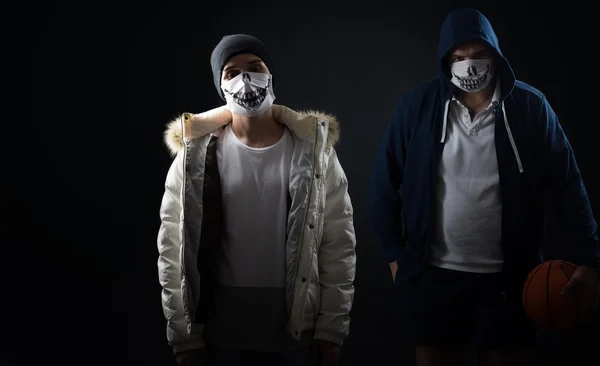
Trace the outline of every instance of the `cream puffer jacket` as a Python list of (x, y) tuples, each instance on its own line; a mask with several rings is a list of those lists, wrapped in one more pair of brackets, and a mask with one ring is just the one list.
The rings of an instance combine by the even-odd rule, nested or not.
[[(347, 178), (338, 160), (334, 147), (339, 138), (339, 125), (334, 117), (317, 112), (299, 113), (283, 106), (273, 105), (272, 110), (275, 120), (285, 125), (293, 133), (294, 147), (289, 186), (290, 197), (286, 249), (286, 301), (289, 315), (287, 329), (292, 338), (298, 339), (304, 330), (314, 330), (314, 338), (333, 342), (341, 345), (349, 333), (350, 315), (354, 297), (355, 255), (355, 235), (353, 223), (353, 209), (348, 191)], [(160, 211), (161, 223), (158, 236), (158, 266), (164, 314), (167, 322), (167, 339), (175, 353), (204, 346), (202, 334), (205, 311), (211, 300), (209, 285), (214, 279), (211, 275), (211, 248), (219, 244), (219, 235), (215, 232), (221, 220), (220, 210), (211, 208), (221, 203), (209, 192), (219, 178), (216, 166), (216, 141), (223, 127), (231, 122), (232, 115), (224, 106), (199, 114), (185, 114), (169, 124), (165, 134), (165, 141), (175, 158), (168, 172)]]

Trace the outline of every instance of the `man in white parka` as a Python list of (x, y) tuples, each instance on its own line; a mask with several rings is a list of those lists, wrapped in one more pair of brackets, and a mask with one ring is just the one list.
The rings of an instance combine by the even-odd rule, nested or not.
[(315, 112), (299, 113), (283, 106), (275, 105), (269, 57), (263, 44), (252, 36), (239, 34), (224, 37), (212, 52), (211, 61), (216, 88), (228, 104), (200, 114), (185, 114), (168, 126), (164, 139), (175, 158), (168, 173), (160, 213), (162, 223), (158, 235), (159, 258), (158, 263), (163, 308), (167, 323), (167, 337), (179, 365), (220, 364), (307, 365), (316, 359), (323, 365), (337, 365), (341, 345), (349, 333), (350, 313), (354, 297), (355, 245), (352, 204), (348, 192), (348, 182), (333, 147), (339, 138), (339, 125), (334, 117)]

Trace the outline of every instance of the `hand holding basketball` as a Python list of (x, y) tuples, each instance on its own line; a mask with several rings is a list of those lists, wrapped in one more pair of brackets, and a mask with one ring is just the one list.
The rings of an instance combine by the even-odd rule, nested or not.
[(536, 266), (529, 274), (523, 288), (523, 306), (529, 317), (539, 326), (548, 330), (565, 330), (572, 329), (579, 321), (579, 316), (581, 312), (582, 296), (580, 287), (571, 285), (568, 295), (563, 293), (565, 288), (578, 267), (568, 261), (550, 260)]
[(591, 320), (598, 308), (600, 300), (600, 293), (598, 289), (600, 285), (600, 279), (594, 269), (584, 265), (580, 265), (575, 270), (568, 282), (564, 287), (560, 295), (568, 296), (576, 289), (580, 292), (582, 301), (578, 318), (579, 322), (583, 322)]

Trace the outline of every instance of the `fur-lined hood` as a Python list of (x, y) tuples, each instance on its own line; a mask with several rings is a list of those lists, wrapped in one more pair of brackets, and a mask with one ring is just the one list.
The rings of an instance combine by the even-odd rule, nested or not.
[[(199, 114), (185, 113), (180, 117), (170, 122), (164, 134), (164, 141), (172, 155), (176, 155), (184, 146), (184, 137), (190, 139), (198, 138), (206, 135), (232, 122), (232, 113), (223, 106), (222, 106)], [(328, 129), (327, 146), (332, 149), (339, 140), (340, 134), (339, 124), (336, 117), (321, 112), (311, 111), (297, 112), (284, 106), (278, 105), (272, 105), (272, 112), (275, 120), (287, 126), (298, 138), (311, 141), (314, 140), (316, 124), (315, 119), (328, 122)], [(182, 134), (182, 127), (181, 118), (183, 119), (184, 130)]]

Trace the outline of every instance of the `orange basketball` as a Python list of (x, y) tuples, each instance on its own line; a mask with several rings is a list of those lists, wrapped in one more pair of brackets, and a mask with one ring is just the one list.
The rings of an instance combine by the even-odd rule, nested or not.
[(525, 310), (530, 318), (540, 326), (548, 329), (565, 330), (572, 328), (576, 323), (576, 318), (579, 312), (581, 304), (581, 294), (575, 290), (568, 295), (561, 295), (561, 291), (568, 282), (575, 270), (576, 266), (570, 262), (558, 260), (552, 260), (540, 264), (531, 271), (528, 276), (523, 289), (523, 303)]

